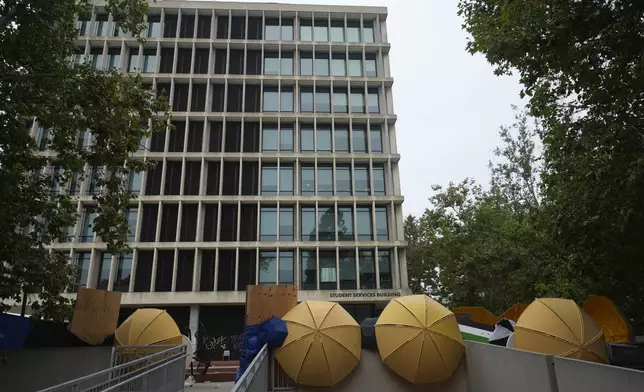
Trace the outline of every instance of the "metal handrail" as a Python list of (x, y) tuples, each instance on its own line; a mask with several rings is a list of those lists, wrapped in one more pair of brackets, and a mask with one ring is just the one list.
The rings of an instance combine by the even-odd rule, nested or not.
[[(247, 390), (247, 389), (254, 380), (261, 366), (265, 361), (267, 365), (268, 350), (268, 346), (265, 344), (258, 353), (253, 360), (246, 370), (232, 388), (231, 392), (243, 392)], [(266, 385), (265, 390), (268, 385), (268, 379), (264, 380)]]
[[(120, 365), (108, 368), (101, 371), (72, 380), (42, 390), (39, 392), (47, 392), (59, 390), (62, 388), (70, 387), (91, 379), (111, 375), (116, 371), (128, 368), (145, 363), (152, 366), (146, 369), (146, 373), (136, 373), (144, 368), (135, 370), (129, 373), (130, 377), (126, 382), (143, 375), (164, 365), (186, 357), (186, 351), (182, 349), (182, 350), (174, 354), (170, 353), (185, 346), (167, 346), (167, 349), (138, 359), (124, 363)], [(167, 354), (171, 354), (162, 358), (165, 361), (154, 363), (148, 363), (157, 358)], [(136, 348), (136, 346), (129, 346), (132, 348)]]

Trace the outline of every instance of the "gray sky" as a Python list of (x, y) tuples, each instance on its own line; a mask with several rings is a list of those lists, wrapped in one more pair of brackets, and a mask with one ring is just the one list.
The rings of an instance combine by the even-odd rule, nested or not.
[(387, 6), (389, 14), (387, 21), (389, 40), (392, 46), (390, 60), (394, 82), (394, 106), (398, 119), (396, 126), (399, 151), (401, 155), (400, 172), (405, 214), (419, 215), (427, 208), (432, 184), (446, 185), (451, 181), (457, 182), (466, 177), (472, 177), (486, 184), (489, 178), (487, 164), (493, 155), (492, 151), (498, 143), (498, 126), (512, 123), (513, 115), (510, 104), (522, 104), (519, 95), (520, 87), (517, 77), (495, 77), (492, 68), (482, 56), (472, 56), (465, 51), (467, 33), (461, 30), (462, 19), (456, 15), (458, 0), (307, 0), (271, 1), (253, 0), (256, 2)]

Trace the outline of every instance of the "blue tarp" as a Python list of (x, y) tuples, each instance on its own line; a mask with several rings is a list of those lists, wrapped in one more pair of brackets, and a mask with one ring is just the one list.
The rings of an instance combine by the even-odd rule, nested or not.
[(31, 320), (30, 318), (6, 314), (0, 315), (0, 334), (3, 336), (0, 339), (0, 350), (18, 349), (23, 347), (28, 336), (31, 330)]
[(247, 326), (244, 329), (244, 336), (239, 368), (236, 378), (236, 382), (241, 377), (264, 345), (267, 344), (269, 350), (279, 347), (283, 344), (288, 334), (286, 325), (284, 321), (276, 317), (272, 318), (259, 325)]

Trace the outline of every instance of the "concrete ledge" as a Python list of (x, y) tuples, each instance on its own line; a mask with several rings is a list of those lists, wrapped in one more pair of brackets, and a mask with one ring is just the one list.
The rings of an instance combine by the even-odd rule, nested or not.
[(558, 388), (558, 392), (575, 392), (579, 391), (590, 392), (604, 392), (608, 391), (619, 392), (640, 392), (644, 391), (644, 372), (630, 369), (582, 361), (559, 357), (554, 357), (554, 368), (556, 372), (556, 380)]

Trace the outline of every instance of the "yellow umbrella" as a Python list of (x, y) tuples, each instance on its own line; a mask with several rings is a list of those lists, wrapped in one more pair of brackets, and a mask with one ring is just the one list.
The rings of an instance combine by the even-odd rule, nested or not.
[(170, 315), (164, 310), (148, 308), (146, 309), (138, 309), (119, 326), (115, 333), (115, 345), (180, 345), (182, 342), (182, 336), (177, 325)]
[(541, 298), (532, 302), (522, 314), (515, 327), (515, 347), (519, 349), (595, 362), (607, 363), (607, 350), (602, 329), (598, 324), (572, 300), (552, 298)]
[(598, 323), (602, 327), (606, 341), (617, 343), (627, 343), (631, 341), (633, 337), (633, 332), (631, 324), (626, 320), (621, 311), (613, 301), (606, 297), (602, 296), (594, 296), (590, 295), (583, 306), (584, 311), (590, 315), (592, 319)]
[(359, 363), (361, 356), (361, 336), (360, 327), (350, 314), (337, 303), (321, 301), (304, 301), (293, 308), (282, 318), (287, 324), (288, 335), (283, 345), (275, 352), (275, 357), (287, 374), (298, 384), (319, 387), (332, 386), (346, 377)]
[(505, 318), (516, 322), (519, 318), (523, 312), (529, 305), (530, 304), (526, 304), (518, 303), (519, 304), (515, 304), (504, 312), (500, 317), (499, 315), (499, 321), (503, 318)]
[(469, 314), (472, 321), (493, 326), (498, 322), (498, 317), (484, 307), (478, 307), (474, 306), (472, 307), (461, 307), (453, 308), (452, 311), (454, 313), (465, 313)]
[(450, 377), (456, 369), (463, 355), (465, 348), (455, 315), (430, 297), (423, 295), (413, 295), (393, 299), (385, 308), (375, 325), (375, 329), (379, 352), (383, 362), (399, 375), (414, 384), (422, 384), (439, 381)]

